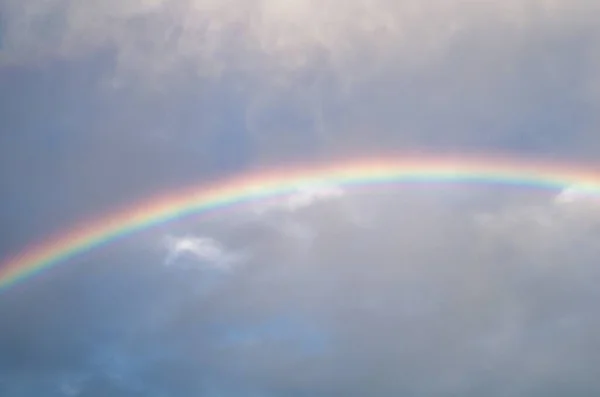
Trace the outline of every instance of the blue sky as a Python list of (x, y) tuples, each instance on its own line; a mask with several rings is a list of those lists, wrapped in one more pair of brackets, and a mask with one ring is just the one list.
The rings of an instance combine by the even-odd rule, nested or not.
[[(150, 229), (89, 253), (0, 295), (0, 393), (4, 396), (256, 396), (479, 396), (597, 395), (600, 363), (596, 287), (600, 274), (596, 265), (600, 205), (595, 197), (501, 186), (455, 186), (422, 188), (397, 186), (369, 191), (334, 187), (234, 209), (209, 217), (195, 216)], [(600, 150), (600, 6), (595, 0), (513, 0), (478, 2), (455, 0), (127, 0), (0, 0), (0, 259), (78, 222), (156, 194), (241, 174), (251, 169), (362, 156), (390, 156), (404, 153), (503, 154), (596, 167)]]

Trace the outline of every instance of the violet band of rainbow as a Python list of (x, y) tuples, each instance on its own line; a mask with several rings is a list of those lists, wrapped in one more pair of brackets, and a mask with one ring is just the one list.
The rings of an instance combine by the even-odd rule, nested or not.
[(486, 156), (477, 158), (469, 157), (450, 158), (413, 156), (409, 158), (386, 158), (359, 160), (314, 166), (305, 166), (252, 173), (220, 183), (184, 189), (136, 203), (124, 210), (96, 218), (64, 232), (50, 237), (44, 241), (29, 246), (0, 264), (0, 291), (39, 274), (88, 251), (139, 231), (192, 214), (212, 211), (242, 203), (295, 192), (299, 189), (331, 185), (348, 186), (393, 183), (428, 182), (455, 182), (499, 184), (561, 190), (568, 187), (576, 186), (592, 194), (600, 194), (600, 173), (594, 169), (561, 163), (543, 162)]

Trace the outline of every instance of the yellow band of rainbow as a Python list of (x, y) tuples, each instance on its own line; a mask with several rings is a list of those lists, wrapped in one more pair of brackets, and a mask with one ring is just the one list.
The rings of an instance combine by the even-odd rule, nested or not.
[(322, 185), (365, 185), (383, 183), (429, 182), (457, 182), (519, 185), (551, 189), (561, 189), (575, 185), (594, 193), (600, 193), (600, 173), (573, 165), (493, 157), (477, 158), (438, 158), (413, 157), (401, 158), (370, 159), (307, 167), (253, 173), (221, 183), (183, 190), (153, 198), (107, 216), (103, 216), (31, 246), (0, 264), (0, 291), (89, 250), (144, 229), (175, 219), (240, 203), (291, 193), (297, 190)]

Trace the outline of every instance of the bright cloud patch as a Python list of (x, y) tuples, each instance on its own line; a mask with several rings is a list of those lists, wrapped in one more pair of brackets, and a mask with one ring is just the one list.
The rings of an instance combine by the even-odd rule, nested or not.
[(555, 202), (561, 204), (566, 204), (580, 202), (586, 202), (590, 203), (594, 202), (600, 204), (600, 194), (597, 186), (574, 185), (564, 189), (555, 197)]
[(337, 199), (344, 195), (344, 190), (338, 186), (334, 185), (322, 185), (318, 186), (312, 186), (299, 189), (294, 193), (281, 198), (267, 200), (266, 202), (257, 203), (252, 210), (259, 215), (272, 210), (281, 210), (289, 212), (294, 212), (311, 206), (319, 202), (327, 201)]
[(221, 268), (227, 268), (235, 262), (239, 260), (239, 256), (229, 252), (219, 241), (206, 237), (198, 237), (190, 235), (180, 237), (166, 236), (166, 242), (168, 253), (164, 264), (171, 265), (175, 263), (182, 257), (194, 258), (209, 265)]

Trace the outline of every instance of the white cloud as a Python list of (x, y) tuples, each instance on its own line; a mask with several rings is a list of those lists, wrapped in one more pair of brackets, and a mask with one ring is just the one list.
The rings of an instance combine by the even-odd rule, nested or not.
[(359, 227), (364, 228), (372, 226), (370, 216), (372, 209), (366, 207), (352, 191), (348, 191), (340, 186), (331, 184), (321, 184), (297, 189), (294, 193), (288, 194), (280, 197), (268, 198), (252, 204), (250, 208), (254, 221), (282, 235), (291, 246), (303, 253), (310, 252), (316, 240), (320, 238), (321, 232), (331, 224), (342, 223), (349, 228)]
[(574, 185), (563, 189), (561, 192), (557, 194), (554, 200), (556, 204), (560, 205), (577, 204), (600, 205), (600, 191), (597, 185)]
[(300, 189), (298, 193), (291, 195), (285, 202), (284, 206), (290, 211), (294, 211), (311, 205), (316, 201), (333, 199), (341, 197), (344, 193), (342, 189), (336, 186), (330, 185), (331, 186), (323, 185), (325, 186), (312, 187)]
[(171, 236), (166, 236), (165, 241), (168, 252), (165, 261), (165, 265), (171, 265), (175, 263), (182, 257), (192, 257), (211, 266), (222, 269), (229, 269), (231, 266), (243, 258), (239, 255), (228, 251), (221, 243), (214, 239), (207, 237), (199, 237), (191, 235), (179, 236), (181, 237)]
[(344, 196), (344, 191), (341, 187), (334, 185), (316, 185), (297, 189), (294, 193), (288, 194), (281, 197), (267, 199), (263, 202), (254, 203), (253, 208), (253, 212), (258, 215), (271, 211), (276, 210), (288, 212), (295, 212), (309, 207), (320, 202), (325, 202), (338, 199)]

